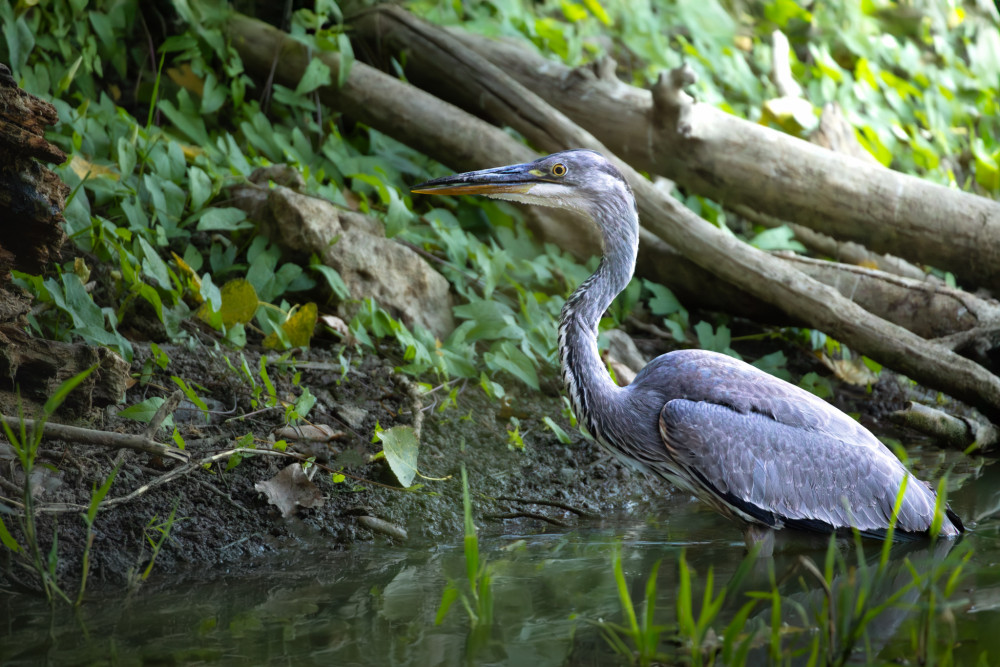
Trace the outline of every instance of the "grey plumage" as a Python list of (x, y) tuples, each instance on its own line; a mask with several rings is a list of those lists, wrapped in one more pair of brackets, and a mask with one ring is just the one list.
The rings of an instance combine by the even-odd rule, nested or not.
[[(478, 194), (528, 203), (575, 209), (595, 222), (603, 235), (604, 255), (598, 268), (566, 301), (559, 324), (559, 353), (564, 383), (576, 413), (596, 441), (627, 462), (690, 490), (725, 515), (774, 528), (787, 527), (826, 532), (855, 527), (867, 535), (882, 536), (887, 529), (900, 485), (908, 473), (899, 460), (865, 428), (818, 397), (734, 358), (702, 350), (680, 350), (660, 356), (645, 367), (628, 387), (619, 388), (610, 380), (596, 345), (598, 322), (614, 297), (626, 287), (633, 273), (638, 246), (638, 213), (632, 191), (618, 170), (595, 151), (573, 150), (551, 155), (530, 163), (449, 176), (416, 186), (414, 192)], [(926, 484), (909, 475), (896, 529), (905, 535), (927, 533), (933, 521), (936, 496)], [(941, 535), (956, 536), (963, 528), (959, 517), (949, 510), (942, 523)]]

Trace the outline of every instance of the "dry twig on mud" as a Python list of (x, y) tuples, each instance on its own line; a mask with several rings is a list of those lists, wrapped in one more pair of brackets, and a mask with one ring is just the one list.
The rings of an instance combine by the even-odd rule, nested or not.
[[(117, 433), (47, 422), (41, 425), (43, 438), (64, 440), (72, 444), (83, 444), (101, 446), (119, 449), (131, 449), (168, 457), (187, 462), (190, 457), (188, 453), (182, 450), (162, 444), (142, 435)], [(19, 429), (22, 422), (29, 431), (37, 427), (37, 420), (0, 415), (0, 419), (13, 429)]]

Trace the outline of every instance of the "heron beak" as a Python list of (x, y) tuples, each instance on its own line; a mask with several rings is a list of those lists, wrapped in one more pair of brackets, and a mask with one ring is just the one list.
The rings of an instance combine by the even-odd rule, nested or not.
[(419, 184), (411, 188), (411, 192), (423, 194), (473, 194), (526, 193), (535, 185), (543, 181), (542, 172), (532, 164), (519, 164), (446, 176)]

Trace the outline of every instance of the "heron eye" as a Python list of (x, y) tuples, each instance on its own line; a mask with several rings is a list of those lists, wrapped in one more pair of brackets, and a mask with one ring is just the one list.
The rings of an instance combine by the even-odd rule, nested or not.
[(561, 163), (557, 163), (551, 167), (551, 172), (554, 176), (561, 177), (567, 173), (567, 169), (565, 165)]

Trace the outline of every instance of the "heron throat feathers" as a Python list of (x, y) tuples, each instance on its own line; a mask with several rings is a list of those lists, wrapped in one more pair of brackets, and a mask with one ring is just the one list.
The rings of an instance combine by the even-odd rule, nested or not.
[(559, 349), (563, 378), (575, 412), (593, 436), (607, 445), (615, 439), (601, 425), (615, 420), (606, 418), (615, 410), (622, 399), (621, 390), (612, 380), (596, 346), (600, 320), (617, 295), (627, 287), (634, 270), (638, 247), (638, 216), (631, 193), (627, 192), (628, 196), (620, 200), (616, 197), (608, 198), (612, 201), (623, 201), (631, 206), (612, 210), (600, 204), (584, 211), (598, 226), (602, 234), (604, 245), (604, 254), (597, 270), (576, 289), (563, 307), (559, 329)]

